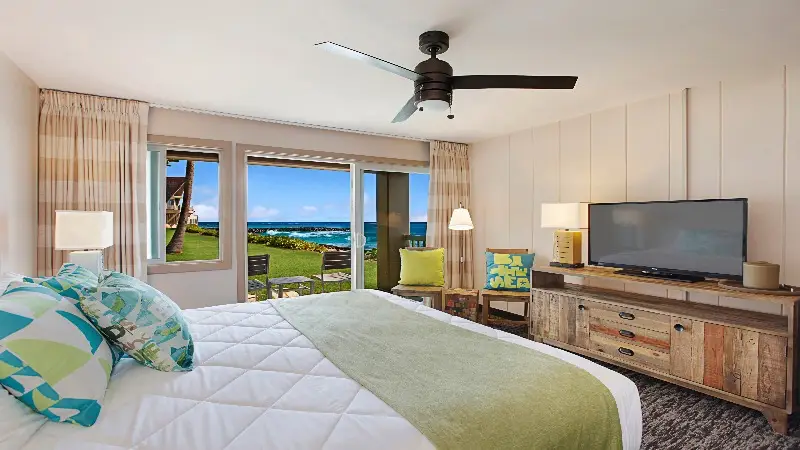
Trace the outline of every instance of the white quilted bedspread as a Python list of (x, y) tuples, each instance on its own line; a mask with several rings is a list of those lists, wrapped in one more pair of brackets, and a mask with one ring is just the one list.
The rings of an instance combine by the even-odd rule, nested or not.
[[(433, 449), (432, 444), (392, 408), (347, 376), (323, 356), (310, 341), (283, 319), (269, 303), (245, 303), (219, 306), (185, 311), (195, 342), (195, 370), (188, 373), (165, 373), (146, 368), (129, 359), (122, 362), (115, 369), (98, 423), (90, 428), (47, 422), (29, 442), (26, 449), (282, 449), (315, 449), (338, 450), (374, 449), (391, 450)], [(392, 302), (458, 326), (540, 350), (587, 369), (609, 387), (618, 404), (626, 449), (638, 448), (641, 438), (641, 413), (637, 388), (627, 378), (572, 354), (457, 318), (389, 294), (378, 293)]]

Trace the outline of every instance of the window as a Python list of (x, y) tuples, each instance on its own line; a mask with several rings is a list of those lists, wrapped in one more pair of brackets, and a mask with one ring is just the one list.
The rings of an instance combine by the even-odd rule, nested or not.
[(146, 182), (147, 186), (148, 256), (150, 265), (169, 265), (186, 262), (220, 261), (222, 252), (221, 233), (224, 223), (220, 219), (220, 201), (221, 196), (220, 175), (220, 151), (149, 144), (148, 149)]

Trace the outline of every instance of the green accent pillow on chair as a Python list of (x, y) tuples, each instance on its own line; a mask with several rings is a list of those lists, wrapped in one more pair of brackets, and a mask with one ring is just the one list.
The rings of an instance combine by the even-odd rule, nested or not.
[(522, 292), (530, 290), (531, 286), (530, 281), (531, 269), (533, 265), (535, 254), (506, 254), (486, 252), (486, 264), (487, 272), (485, 289), (496, 290), (517, 291)]
[(30, 283), (12, 282), (0, 299), (0, 384), (21, 401), (35, 411), (55, 422), (65, 422), (86, 426), (92, 426), (98, 418), (112, 369), (112, 351), (102, 335), (71, 302), (47, 287)]
[(427, 250), (416, 250), (400, 249), (401, 261), (400, 279), (399, 284), (410, 286), (444, 286), (444, 266), (445, 252), (443, 248)]

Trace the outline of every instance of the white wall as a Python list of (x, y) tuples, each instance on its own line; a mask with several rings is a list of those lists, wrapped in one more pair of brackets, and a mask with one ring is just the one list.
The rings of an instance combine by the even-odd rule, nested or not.
[[(429, 161), (429, 143), (423, 142), (284, 125), (243, 119), (155, 108), (150, 110), (148, 130), (149, 134), (230, 141), (235, 143), (378, 157), (395, 158), (418, 161)], [(181, 308), (195, 308), (236, 302), (239, 273), (237, 258), (243, 257), (244, 244), (238, 233), (234, 233), (233, 268), (229, 270), (150, 275), (148, 282), (172, 298)], [(234, 222), (246, 220), (242, 215), (247, 213), (232, 208)], [(246, 174), (246, 170), (237, 176), (237, 168), (233, 167), (235, 181)], [(235, 202), (237, 189), (231, 189), (231, 202)], [(244, 164), (238, 152), (234, 164)]]
[[(537, 264), (545, 263), (552, 256), (552, 230), (541, 230), (538, 216), (541, 202), (652, 200), (749, 197), (749, 259), (776, 262), (782, 265), (782, 282), (800, 285), (800, 177), (791, 175), (800, 171), (800, 68), (773, 67), (746, 78), (733, 78), (712, 85), (701, 86), (539, 127), (471, 145), (473, 186), (471, 206), (475, 223), (475, 285), (485, 282), (483, 250), (487, 247), (529, 247), (537, 253)], [(692, 294), (687, 300), (780, 313), (780, 306)], [(684, 293), (637, 285), (603, 284), (607, 286), (680, 299), (688, 297)]]
[(0, 274), (11, 271), (27, 274), (36, 274), (37, 202), (37, 158), (39, 90), (35, 83), (0, 51), (0, 191), (3, 195), (3, 199), (0, 203)]

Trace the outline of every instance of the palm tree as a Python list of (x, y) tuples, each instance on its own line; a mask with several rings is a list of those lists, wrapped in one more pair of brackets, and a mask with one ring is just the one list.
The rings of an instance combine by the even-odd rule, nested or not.
[(182, 203), (177, 225), (175, 232), (166, 247), (166, 254), (178, 254), (182, 253), (184, 240), (191, 209), (190, 205), (191, 201), (194, 172), (194, 160), (186, 160), (186, 170), (184, 182)]

